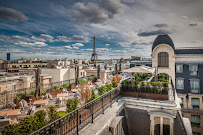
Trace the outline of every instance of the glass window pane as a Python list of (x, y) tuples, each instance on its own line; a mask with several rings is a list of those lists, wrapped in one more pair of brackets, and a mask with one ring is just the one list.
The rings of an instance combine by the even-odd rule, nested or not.
[(177, 88), (178, 89), (183, 89), (184, 87), (184, 80), (182, 79), (178, 79), (176, 80), (177, 84), (176, 82)]
[(191, 123), (194, 124), (200, 124), (200, 116), (196, 115), (191, 115)]
[(191, 98), (191, 105), (194, 106), (199, 106), (199, 98)]
[(158, 66), (161, 67), (168, 67), (169, 63), (168, 53), (164, 52), (160, 52), (158, 55)]

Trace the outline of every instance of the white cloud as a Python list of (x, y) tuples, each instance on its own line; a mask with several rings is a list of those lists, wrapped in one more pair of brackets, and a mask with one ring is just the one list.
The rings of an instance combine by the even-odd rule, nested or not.
[(32, 42), (34, 43), (28, 42), (17, 42), (19, 43), (15, 43), (15, 45), (18, 45), (26, 47), (40, 47), (47, 46), (47, 44), (43, 42)]
[(79, 47), (74, 46), (71, 48), (75, 49), (79, 49)]
[(54, 39), (54, 37), (50, 35), (44, 34), (42, 34), (39, 36), (45, 40), (49, 41), (53, 41)]
[(81, 47), (85, 45), (81, 43), (80, 43), (76, 43), (71, 45), (74, 47)]
[(93, 51), (93, 49), (80, 49), (83, 51)]
[(106, 44), (104, 45), (109, 46), (111, 44)]
[(87, 37), (82, 36), (78, 35), (74, 35), (70, 37), (68, 37), (63, 35), (61, 36), (57, 36), (58, 40), (58, 41), (69, 42), (80, 42), (85, 43), (89, 42), (90, 39)]
[(73, 48), (69, 45), (68, 46), (64, 46), (66, 47), (64, 48), (71, 49)]
[(65, 36), (57, 36), (59, 42), (60, 41), (67, 42), (71, 42), (69, 38)]
[(109, 51), (109, 49), (107, 48), (96, 48), (96, 51), (100, 52), (105, 51)]

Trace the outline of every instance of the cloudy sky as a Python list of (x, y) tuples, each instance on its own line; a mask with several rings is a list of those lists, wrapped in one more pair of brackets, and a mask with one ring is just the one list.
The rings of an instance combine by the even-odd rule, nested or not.
[(23, 58), (35, 58), (37, 57), (45, 59), (72, 58), (86, 58), (90, 59), (92, 51), (93, 40), (93, 36), (96, 35), (96, 42), (97, 52), (100, 59), (117, 58), (128, 58), (131, 56), (140, 56), (149, 57), (151, 54), (151, 47), (153, 42), (157, 35), (162, 33), (169, 34), (177, 48), (182, 47), (203, 47), (203, 9), (202, 11), (203, 0), (118, 0), (0, 0), (0, 59), (6, 59), (6, 53), (10, 51), (12, 59)]

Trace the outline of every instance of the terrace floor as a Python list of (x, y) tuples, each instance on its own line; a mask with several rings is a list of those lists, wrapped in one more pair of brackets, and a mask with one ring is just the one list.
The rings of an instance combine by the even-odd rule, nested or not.
[(90, 123), (83, 128), (79, 133), (81, 135), (94, 135), (92, 134), (96, 135), (101, 133), (106, 127), (106, 126), (110, 124), (110, 123), (116, 115), (117, 111), (122, 107), (122, 103), (121, 105), (120, 102), (114, 102), (116, 103), (112, 104), (112, 108), (107, 108), (104, 112), (104, 114), (100, 114), (99, 116), (94, 119), (94, 123)]
[(123, 109), (123, 106), (125, 102), (128, 105), (132, 105), (137, 107), (135, 108), (139, 108), (140, 107), (141, 109), (146, 108), (147, 110), (150, 109), (154, 110), (159, 109), (176, 110), (176, 109), (178, 110), (177, 106), (174, 102), (170, 101), (163, 101), (159, 100), (147, 99), (131, 97), (121, 97), (119, 100), (112, 105), (112, 108), (108, 108), (108, 109), (104, 111), (104, 114), (100, 114), (97, 118), (94, 119), (94, 123), (90, 123), (83, 128), (79, 133), (81, 135), (99, 135), (104, 131), (106, 127), (111, 124), (112, 120), (117, 116), (117, 113)]

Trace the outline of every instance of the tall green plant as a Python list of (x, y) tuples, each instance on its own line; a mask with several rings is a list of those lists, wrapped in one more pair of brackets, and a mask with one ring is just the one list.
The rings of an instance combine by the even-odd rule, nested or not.
[(72, 99), (68, 99), (66, 105), (66, 110), (68, 113), (73, 111), (73, 110), (77, 109), (79, 102), (80, 101), (76, 98)]
[(53, 89), (58, 90), (56, 89), (60, 89), (60, 86), (55, 85), (54, 87), (53, 85)]
[(57, 112), (55, 107), (53, 106), (51, 106), (47, 108), (48, 120), (49, 123), (52, 122), (58, 118)]
[(29, 133), (33, 132), (33, 125), (34, 127), (33, 122), (34, 121), (33, 116), (28, 116), (30, 117), (25, 117), (24, 119), (20, 120), (19, 125), (19, 130), (18, 128), (19, 134), (31, 134)]
[(112, 86), (113, 88), (117, 87), (117, 85), (115, 81), (112, 82)]
[(19, 127), (19, 124), (12, 124), (14, 125), (9, 124), (5, 126), (2, 132), (3, 135), (19, 135), (19, 130), (18, 132)]
[(46, 125), (47, 124), (46, 117), (46, 112), (44, 110), (40, 110), (38, 111), (34, 114), (33, 129), (34, 131), (37, 130), (42, 127)]

